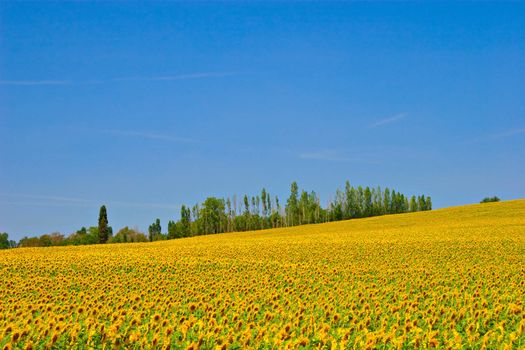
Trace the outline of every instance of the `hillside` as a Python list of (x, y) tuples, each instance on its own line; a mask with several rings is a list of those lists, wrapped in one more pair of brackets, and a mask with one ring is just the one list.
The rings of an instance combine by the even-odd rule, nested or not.
[(310, 348), (338, 346), (364, 348), (392, 348), (404, 345), (409, 348), (448, 347), (457, 348), (508, 345), (521, 348), (525, 343), (525, 199), (411, 213), (271, 230), (213, 235), (150, 243), (66, 247), (14, 249), (0, 252), (0, 330), (0, 345), (24, 348), (30, 343), (35, 347), (46, 345), (61, 347), (114, 346), (192, 348), (299, 347)]

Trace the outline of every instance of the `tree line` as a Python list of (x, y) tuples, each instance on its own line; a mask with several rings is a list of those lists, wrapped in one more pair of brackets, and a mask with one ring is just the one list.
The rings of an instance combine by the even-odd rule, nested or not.
[(98, 226), (82, 228), (66, 237), (59, 233), (21, 239), (18, 245), (23, 247), (36, 246), (73, 245), (109, 243), (144, 242), (230, 232), (235, 232), (295, 226), (391, 214), (431, 210), (432, 206), (431, 196), (422, 195), (409, 197), (395, 190), (357, 186), (356, 188), (346, 181), (344, 188), (337, 190), (334, 197), (324, 208), (321, 204), (320, 197), (313, 191), (300, 190), (296, 182), (292, 182), (289, 195), (283, 204), (277, 196), (273, 196), (264, 188), (257, 195), (237, 197), (236, 195), (226, 198), (208, 197), (201, 203), (190, 206), (181, 205), (179, 221), (171, 220), (167, 222), (167, 230), (163, 232), (160, 219), (156, 219), (148, 228), (147, 235), (136, 229), (125, 227), (113, 235), (112, 227), (108, 225), (107, 210), (104, 205), (100, 208)]
[(432, 209), (431, 197), (423, 195), (409, 197), (395, 190), (357, 186), (353, 188), (347, 180), (344, 190), (337, 189), (334, 200), (329, 201), (328, 207), (322, 208), (320, 201), (320, 197), (313, 191), (300, 190), (296, 182), (291, 183), (290, 193), (283, 206), (277, 196), (272, 197), (268, 191), (263, 188), (260, 194), (253, 196), (244, 195), (241, 199), (236, 196), (225, 198), (208, 197), (202, 204), (197, 204), (192, 207), (182, 206), (179, 221), (169, 221), (165, 235), (161, 234), (160, 220), (158, 219), (150, 226), (148, 232), (150, 241), (167, 238), (171, 239), (199, 235), (287, 227), (306, 224), (321, 223), (390, 214), (430, 210)]

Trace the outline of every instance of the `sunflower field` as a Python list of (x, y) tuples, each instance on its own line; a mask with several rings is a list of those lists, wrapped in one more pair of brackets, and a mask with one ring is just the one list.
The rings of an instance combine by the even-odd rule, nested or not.
[(395, 215), (263, 231), (221, 234), (150, 243), (38, 248), (18, 248), (0, 252), (0, 349), (379, 349), (525, 349), (525, 199)]

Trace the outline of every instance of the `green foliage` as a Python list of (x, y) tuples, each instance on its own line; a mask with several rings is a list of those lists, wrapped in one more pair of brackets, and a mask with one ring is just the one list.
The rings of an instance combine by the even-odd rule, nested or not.
[(191, 213), (190, 209), (183, 205), (182, 204), (181, 210), (181, 214), (180, 227), (181, 237), (186, 237), (190, 236), (191, 232)]
[[(112, 238), (112, 229), (108, 224), (106, 207), (102, 204), (99, 214), (98, 227), (83, 228), (66, 237), (58, 233), (29, 238), (25, 236), (18, 245), (27, 247), (35, 246), (76, 245), (102, 243), (140, 242), (144, 240), (153, 241), (227, 232), (266, 229), (343, 220), (389, 214), (412, 212), (432, 209), (431, 197), (422, 195), (409, 197), (388, 188), (383, 191), (380, 187), (354, 187), (346, 180), (344, 190), (337, 189), (335, 195), (326, 208), (322, 208), (319, 196), (313, 191), (300, 190), (295, 180), (290, 187), (290, 193), (283, 209), (277, 196), (273, 199), (264, 187), (258, 195), (252, 196), (244, 195), (239, 202), (236, 195), (228, 199), (209, 197), (201, 204), (195, 204), (192, 208), (182, 205), (179, 221), (169, 220), (167, 227), (167, 233), (163, 235), (160, 219), (156, 219), (148, 228), (148, 237), (137, 230), (124, 227)], [(6, 239), (2, 236), (0, 242), (4, 247)]]
[(20, 240), (18, 246), (23, 247), (40, 247), (59, 246), (67, 244), (64, 235), (56, 232), (49, 234), (44, 234), (39, 237), (25, 237)]
[(335, 196), (326, 209), (322, 208), (320, 204), (320, 199), (315, 192), (300, 191), (296, 182), (291, 183), (290, 192), (283, 212), (277, 195), (273, 201), (267, 190), (263, 188), (260, 195), (252, 196), (244, 195), (238, 204), (237, 197), (224, 199), (209, 197), (200, 205), (195, 205), (191, 211), (183, 205), (181, 209), (181, 219), (177, 222), (171, 220), (168, 224), (168, 238), (179, 238), (194, 235), (238, 231), (254, 230), (323, 222), (413, 211), (430, 210), (432, 206), (430, 197), (420, 196), (408, 196), (387, 188), (383, 192), (380, 187), (372, 188), (359, 186), (354, 189), (347, 180), (344, 191), (337, 190)]
[(115, 235), (109, 239), (109, 243), (128, 243), (143, 242), (147, 242), (148, 238), (141, 232), (135, 229), (131, 229), (127, 226), (118, 231), (116, 235)]
[(107, 242), (111, 235), (112, 231), (111, 227), (108, 226), (107, 210), (106, 209), (105, 205), (102, 205), (100, 209), (98, 223), (98, 227), (99, 243), (103, 244)]
[(81, 245), (94, 244), (99, 243), (98, 227), (93, 226), (88, 229), (84, 227), (68, 236), (65, 241), (65, 245)]
[(201, 209), (200, 214), (201, 226), (203, 230), (203, 233), (209, 234), (212, 233), (218, 233), (225, 232), (226, 224), (227, 220), (225, 212), (225, 203), (223, 199), (219, 199), (215, 197), (208, 197), (204, 202)]
[(298, 195), (298, 184), (294, 181), (291, 185), (290, 191), (290, 195), (287, 201), (286, 208), (285, 206), (286, 218), (287, 226), (293, 226), (299, 224), (299, 218)]
[(413, 195), (412, 195), (410, 200), (409, 209), (410, 212), (414, 212), (418, 210), (418, 206), (416, 201), (416, 197)]
[(5, 233), (0, 233), (0, 249), (5, 249), (14, 248), (16, 245), (15, 241), (9, 240), (9, 236), (8, 233), (3, 232)]
[(161, 228), (160, 219), (157, 218), (155, 222), (149, 226), (148, 231), (148, 235), (149, 241), (155, 241), (164, 239), (164, 238), (161, 232)]
[(432, 197), (428, 196), (427, 195), (426, 202), (425, 210), (431, 210), (432, 208), (432, 203), (431, 198)]
[(479, 203), (499, 202), (500, 200), (500, 198), (496, 196), (492, 196), (494, 197), (486, 197)]

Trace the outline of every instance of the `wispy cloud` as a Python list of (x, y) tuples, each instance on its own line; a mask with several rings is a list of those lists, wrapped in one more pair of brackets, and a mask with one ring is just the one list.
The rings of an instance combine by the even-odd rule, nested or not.
[[(51, 206), (96, 206), (101, 204), (101, 201), (86, 199), (68, 197), (58, 196), (52, 196), (28, 194), (12, 193), (0, 193), (0, 197), (8, 198), (0, 202), (1, 204), (6, 205)], [(108, 200), (102, 202), (109, 206), (120, 207), (154, 208), (176, 210), (180, 208), (179, 204), (165, 203), (137, 202), (131, 201)], [(25, 201), (20, 201), (21, 199)]]
[(179, 75), (165, 76), (138, 77), (123, 77), (111, 79), (111, 81), (174, 81), (179, 80), (198, 79), (207, 78), (222, 77), (236, 75), (236, 72), (200, 72), (202, 73), (183, 74)]
[(46, 85), (68, 85), (72, 83), (71, 81), (63, 80), (0, 80), (0, 85), (12, 85), (25, 86)]
[(405, 113), (400, 113), (393, 116), (383, 119), (377, 121), (369, 125), (369, 128), (374, 128), (399, 121), (405, 118), (406, 118), (407, 114)]
[(157, 76), (139, 76), (121, 77), (105, 79), (75, 80), (0, 80), (0, 85), (36, 86), (39, 85), (83, 85), (98, 84), (122, 82), (141, 81), (150, 81), (152, 82), (188, 80), (193, 79), (216, 78), (237, 75), (237, 72), (226, 71), (224, 72), (200, 72), (185, 74)]
[(98, 132), (121, 136), (135, 137), (148, 139), (163, 140), (172, 142), (183, 143), (200, 143), (200, 141), (191, 138), (179, 137), (167, 134), (163, 134), (137, 131), (127, 130), (103, 129)]
[(336, 150), (321, 150), (317, 151), (300, 153), (298, 156), (300, 159), (311, 160), (327, 161), (336, 162), (356, 162), (374, 164), (379, 163), (373, 160), (359, 157), (352, 157), (348, 156), (343, 152)]
[(525, 133), (525, 128), (515, 128), (503, 132), (491, 135), (492, 140), (493, 139), (497, 139), (509, 137), (519, 134)]

